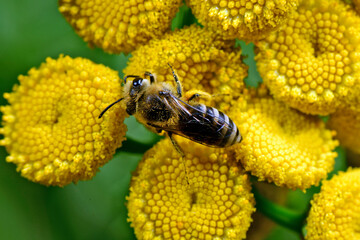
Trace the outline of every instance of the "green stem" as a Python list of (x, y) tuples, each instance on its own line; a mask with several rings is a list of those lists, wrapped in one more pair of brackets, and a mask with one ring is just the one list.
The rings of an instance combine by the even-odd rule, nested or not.
[(161, 137), (156, 138), (154, 141), (153, 141), (149, 143), (145, 143), (139, 142), (131, 138), (127, 137), (127, 140), (123, 142), (122, 147), (117, 150), (119, 151), (131, 153), (135, 153), (142, 154), (146, 152), (148, 150), (161, 139), (163, 138)]
[(257, 191), (254, 187), (252, 191), (255, 197), (256, 205), (256, 209), (271, 219), (275, 222), (283, 226), (293, 230), (301, 234), (303, 225), (307, 215), (307, 211), (301, 212), (296, 211), (286, 208), (274, 203), (263, 196)]
[(179, 8), (179, 12), (176, 15), (172, 22), (171, 26), (171, 30), (173, 31), (176, 29), (180, 29), (184, 27), (182, 26), (188, 26), (194, 23), (197, 23), (197, 20), (192, 13), (190, 8), (184, 4)]

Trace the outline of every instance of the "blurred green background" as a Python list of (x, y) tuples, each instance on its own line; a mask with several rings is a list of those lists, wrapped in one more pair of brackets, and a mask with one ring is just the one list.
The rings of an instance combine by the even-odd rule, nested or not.
[[(133, 232), (126, 220), (127, 212), (124, 204), (132, 171), (136, 168), (137, 162), (141, 159), (141, 155), (121, 152), (117, 153), (115, 158), (103, 167), (93, 180), (71, 184), (63, 188), (53, 187), (46, 187), (31, 182), (23, 178), (16, 171), (15, 165), (5, 162), (6, 150), (0, 146), (0, 239), (100, 239), (134, 239)], [(81, 56), (103, 64), (121, 72), (128, 58), (123, 55), (109, 55), (98, 49), (90, 49), (75, 33), (71, 27), (57, 10), (57, 1), (31, 0), (22, 0), (12, 1), (0, 0), (0, 70), (1, 74), (0, 99), (0, 105), (8, 104), (2, 97), (3, 93), (11, 91), (13, 84), (17, 83), (17, 75), (26, 73), (32, 67), (38, 67), (48, 56), (56, 58), (62, 53), (75, 57)], [(130, 135), (138, 135), (136, 131), (146, 131), (132, 120), (128, 121), (133, 130)], [(150, 139), (151, 135), (147, 134), (146, 140)]]
[[(128, 187), (131, 175), (142, 155), (134, 153), (130, 153), (136, 143), (141, 144), (139, 148), (146, 149), (158, 138), (147, 131), (132, 118), (128, 118), (126, 122), (129, 129), (127, 136), (133, 141), (124, 142), (125, 146), (118, 151), (113, 160), (106, 164), (92, 180), (69, 185), (63, 188), (53, 187), (46, 187), (30, 182), (22, 177), (16, 171), (15, 165), (6, 162), (5, 158), (7, 154), (4, 147), (0, 147), (0, 239), (20, 239), (24, 240), (61, 239), (135, 239), (133, 232), (126, 220), (127, 212), (125, 205), (125, 197), (128, 193)], [(22, 0), (12, 1), (0, 0), (0, 70), (1, 74), (0, 97), (0, 106), (8, 103), (2, 98), (3, 92), (10, 92), (19, 74), (26, 74), (31, 67), (37, 67), (48, 57), (57, 58), (61, 53), (76, 57), (83, 57), (88, 58), (97, 63), (101, 63), (118, 71), (122, 78), (122, 70), (126, 65), (128, 57), (123, 55), (112, 55), (104, 53), (101, 49), (90, 49), (82, 39), (78, 37), (71, 27), (57, 10), (57, 1), (32, 0)], [(277, 225), (266, 239), (300, 239), (296, 233)], [(299, 191), (293, 191), (287, 204), (293, 208), (304, 208), (303, 204), (309, 201), (310, 194), (306, 195)], [(244, 52), (251, 55), (245, 62), (251, 65), (250, 73), (252, 78), (259, 78), (254, 66), (254, 62), (252, 58), (252, 45), (248, 45)], [(242, 48), (246, 45), (241, 43)]]

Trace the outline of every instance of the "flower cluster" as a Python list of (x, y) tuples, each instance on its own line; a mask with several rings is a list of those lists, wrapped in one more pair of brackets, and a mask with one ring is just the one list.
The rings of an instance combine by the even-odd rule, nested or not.
[(172, 65), (180, 79), (184, 91), (195, 89), (207, 92), (213, 94), (221, 93), (223, 94), (238, 93), (242, 91), (244, 87), (243, 79), (247, 76), (247, 66), (243, 63), (240, 55), (242, 50), (233, 48), (234, 41), (223, 41), (219, 39), (217, 35), (211, 32), (192, 24), (192, 26), (166, 34), (163, 38), (150, 41), (148, 45), (143, 45), (133, 52), (128, 64), (124, 71), (124, 75), (129, 75), (143, 73), (147, 71), (155, 73), (158, 81), (174, 84), (174, 79), (170, 69), (168, 63)]
[(340, 1), (316, 0), (318, 1), (303, 1), (294, 16), (289, 19), (281, 30), (272, 34), (258, 45), (259, 51), (257, 58), (258, 69), (268, 87), (276, 98), (305, 113), (327, 115), (336, 111), (336, 109), (344, 106), (347, 98), (351, 97), (351, 90), (355, 84), (359, 84), (360, 69), (359, 65), (360, 57), (360, 19), (353, 10)]
[(156, 1), (158, 0), (143, 1), (145, 0), (138, 1), (126, 0), (114, 1), (108, 0), (99, 2), (94, 0), (59, 0), (59, 11), (64, 15), (67, 20), (75, 29), (78, 34), (88, 43), (100, 47), (106, 51), (111, 53), (130, 52), (142, 44), (155, 37), (160, 37), (164, 32), (170, 28), (171, 21), (179, 7), (182, 1), (178, 0)]
[[(359, 154), (360, 114), (357, 107), (360, 102), (360, 19), (351, 8), (338, 0), (322, 0), (302, 1), (296, 0), (186, 1), (203, 27), (192, 25), (167, 33), (172, 19), (182, 1), (130, 0), (113, 1), (75, 0), (59, 0), (59, 10), (84, 40), (111, 53), (131, 52), (132, 56), (123, 72), (127, 75), (142, 75), (146, 72), (154, 73), (157, 81), (175, 85), (171, 65), (179, 79), (184, 93), (183, 102), (195, 93), (202, 93), (198, 100), (219, 109), (232, 119), (242, 135), (242, 142), (226, 148), (211, 148), (177, 136), (173, 142), (167, 138), (159, 142), (146, 153), (133, 175), (128, 199), (129, 221), (139, 239), (245, 239), (255, 204), (249, 180), (251, 174), (261, 181), (266, 181), (288, 189), (306, 190), (319, 184), (334, 167), (335, 148), (340, 142), (333, 139), (337, 132), (341, 144)], [(3, 126), (0, 131), (4, 137), (0, 142), (9, 151), (8, 162), (13, 162), (24, 177), (46, 185), (64, 185), (93, 177), (100, 166), (108, 161), (125, 138), (126, 127), (123, 122), (127, 114), (123, 104), (117, 104), (100, 119), (98, 114), (107, 106), (124, 95), (117, 72), (85, 59), (60, 56), (57, 60), (48, 58), (38, 69), (32, 68), (26, 76), (19, 76), (20, 85), (14, 87), (13, 93), (4, 94), (10, 105), (1, 107)], [(355, 236), (359, 221), (358, 180), (359, 170), (351, 170), (323, 183), (321, 194), (315, 195), (308, 220), (308, 239), (350, 239)], [(244, 82), (248, 68), (242, 61), (241, 50), (235, 46), (235, 38), (257, 41), (257, 65), (264, 82), (256, 89), (246, 89)], [(318, 117), (305, 114), (332, 115), (327, 125)], [(209, 125), (219, 117), (209, 116)], [(180, 148), (174, 147), (176, 141)]]
[(348, 169), (347, 172), (341, 172), (330, 180), (324, 181), (319, 194), (316, 194), (311, 202), (311, 207), (309, 215), (307, 219), (307, 232), (306, 239), (313, 240), (313, 239), (324, 240), (352, 240), (359, 239), (360, 213), (360, 169)]
[(223, 0), (202, 1), (200, 0), (187, 0), (187, 3), (191, 8), (194, 14), (201, 24), (215, 31), (225, 39), (233, 39), (237, 38), (251, 40), (259, 39), (265, 37), (269, 32), (273, 31), (283, 24), (288, 16), (295, 10), (298, 4), (298, 0), (286, 0), (282, 1), (272, 0), (233, 1)]
[(54, 185), (63, 186), (70, 183), (92, 178), (96, 173), (98, 168), (110, 160), (115, 152), (116, 148), (120, 147), (125, 135), (126, 127), (123, 123), (126, 114), (124, 110), (115, 106), (113, 111), (101, 119), (97, 119), (101, 110), (110, 103), (119, 98), (121, 89), (118, 76), (116, 72), (102, 65), (95, 64), (89, 60), (80, 58), (73, 59), (67, 56), (61, 56), (57, 60), (49, 58), (37, 69), (32, 67), (27, 76), (19, 76), (20, 85), (15, 85), (13, 93), (7, 93), (3, 96), (9, 101), (10, 105), (0, 107), (3, 114), (3, 127), (0, 131), (5, 138), (1, 140), (0, 145), (5, 146), (10, 154), (6, 160), (15, 163), (22, 175), (30, 180), (47, 185)]
[(250, 225), (251, 219), (250, 214), (255, 211), (253, 197), (250, 191), (249, 176), (237, 165), (232, 157), (213, 148), (206, 147), (181, 138), (177, 138), (178, 142), (182, 149), (186, 149), (184, 158), (175, 150), (169, 139), (163, 140), (157, 144), (145, 154), (132, 178), (128, 200), (129, 217), (138, 239), (184, 239), (244, 239), (246, 232)]

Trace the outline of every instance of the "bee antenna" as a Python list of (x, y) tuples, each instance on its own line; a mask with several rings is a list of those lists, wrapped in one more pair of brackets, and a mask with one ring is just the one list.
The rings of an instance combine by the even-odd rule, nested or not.
[(102, 111), (98, 118), (101, 118), (107, 110), (117, 103), (124, 99), (125, 98), (121, 98), (119, 99), (108, 106)]
[(124, 77), (124, 82), (126, 85), (127, 78), (140, 78), (140, 76), (136, 75), (128, 75)]

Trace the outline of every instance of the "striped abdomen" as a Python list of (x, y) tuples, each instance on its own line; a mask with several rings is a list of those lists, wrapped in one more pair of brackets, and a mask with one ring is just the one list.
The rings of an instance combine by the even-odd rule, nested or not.
[(209, 146), (216, 147), (227, 147), (237, 143), (241, 142), (242, 138), (240, 133), (234, 122), (225, 114), (219, 111), (215, 108), (209, 107), (202, 104), (194, 105), (193, 104), (192, 108), (187, 107), (187, 109), (191, 114), (191, 116), (180, 116), (179, 125), (179, 134), (184, 136), (192, 140)]

